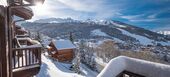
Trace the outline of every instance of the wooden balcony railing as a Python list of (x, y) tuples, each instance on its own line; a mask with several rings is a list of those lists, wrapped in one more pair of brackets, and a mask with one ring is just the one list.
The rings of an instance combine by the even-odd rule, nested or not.
[(17, 38), (20, 38), (31, 37), (27, 34), (23, 35), (16, 35)]
[(29, 67), (27, 66), (41, 65), (41, 47), (25, 47), (23, 48), (15, 48), (13, 49), (13, 53), (12, 66), (13, 70), (20, 68)]

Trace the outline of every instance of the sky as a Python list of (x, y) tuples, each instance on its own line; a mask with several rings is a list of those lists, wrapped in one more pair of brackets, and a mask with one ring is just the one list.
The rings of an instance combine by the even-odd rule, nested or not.
[(44, 4), (39, 6), (32, 7), (34, 14), (32, 21), (39, 19), (49, 18), (53, 17), (58, 18), (66, 18), (70, 17), (74, 19), (84, 20), (89, 19), (98, 19), (98, 20), (102, 19), (111, 20), (115, 20), (127, 23), (132, 25), (141, 27), (152, 30), (170, 30), (170, 0), (46, 0)]

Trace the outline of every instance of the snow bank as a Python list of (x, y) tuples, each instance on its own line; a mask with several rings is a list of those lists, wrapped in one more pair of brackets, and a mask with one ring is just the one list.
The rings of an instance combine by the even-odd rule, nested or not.
[(52, 60), (49, 60), (51, 59), (43, 55), (42, 56), (42, 63), (41, 68), (39, 74), (35, 77), (84, 77), (82, 76), (77, 74), (69, 70), (69, 65), (64, 64), (62, 63), (56, 62)]
[(157, 63), (147, 61), (133, 58), (131, 58), (123, 56), (119, 56), (119, 57), (112, 59), (108, 64), (101, 72), (97, 77), (115, 77), (120, 73), (125, 70), (135, 73), (146, 76), (147, 77), (165, 77), (170, 76), (170, 66), (168, 65)]
[(106, 66), (99, 74), (97, 77), (116, 77), (120, 72), (121, 74), (122, 70), (123, 72), (126, 67), (125, 59), (122, 57), (118, 57), (113, 59), (106, 65)]

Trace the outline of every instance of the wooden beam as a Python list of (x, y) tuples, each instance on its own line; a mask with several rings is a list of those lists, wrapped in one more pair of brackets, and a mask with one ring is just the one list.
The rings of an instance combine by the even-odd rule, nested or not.
[(13, 40), (12, 35), (13, 35), (12, 30), (13, 30), (12, 25), (13, 27), (12, 20), (13, 20), (12, 17), (11, 9), (8, 5), (7, 10), (7, 14), (6, 12), (7, 16), (6, 14), (7, 18), (7, 27), (8, 35), (7, 33), (8, 37), (8, 53), (7, 51), (8, 57), (7, 55), (8, 59), (8, 64), (9, 62), (8, 67), (9, 71), (8, 69), (9, 73), (9, 77), (12, 77), (12, 38)]
[(32, 10), (28, 7), (24, 8), (26, 7), (19, 7), (17, 8), (12, 8), (12, 14), (20, 17), (25, 19), (26, 20), (31, 19), (33, 15), (33, 14)]
[(4, 7), (0, 5), (0, 14), (1, 16), (5, 16), (4, 9), (1, 9)]
[(7, 20), (7, 16), (5, 15), (7, 12), (7, 8), (6, 7), (2, 7), (1, 5), (0, 10), (1, 8), (0, 21), (0, 36), (1, 34), (0, 43), (0, 49), (1, 47), (0, 51), (0, 55), (1, 67), (3, 68), (0, 68), (1, 70), (1, 77), (9, 77), (10, 76), (9, 73), (9, 50), (8, 46), (9, 48), (8, 41), (8, 33)]
[(32, 4), (41, 3), (43, 4), (45, 0), (24, 0)]

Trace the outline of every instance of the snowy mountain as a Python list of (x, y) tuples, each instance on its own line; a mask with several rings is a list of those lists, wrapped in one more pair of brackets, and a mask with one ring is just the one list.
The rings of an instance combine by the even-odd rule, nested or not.
[(170, 31), (158, 31), (157, 33), (165, 35), (170, 35)]
[(66, 19), (58, 18), (49, 18), (47, 19), (42, 19), (34, 21), (36, 23), (62, 23), (75, 22), (79, 22), (76, 20), (74, 20), (70, 18), (64, 18)]
[(93, 20), (89, 19), (85, 20), (76, 20), (69, 18), (64, 19), (60, 18), (51, 18), (47, 19), (43, 19), (37, 20), (33, 22), (27, 22), (21, 25), (23, 26), (27, 29), (31, 31), (37, 31), (49, 36), (49, 37), (56, 38), (58, 37), (63, 38), (68, 38), (70, 32), (72, 32), (74, 36), (75, 39), (96, 39), (98, 40), (106, 38), (115, 40), (115, 41), (127, 43), (135, 43), (145, 45), (158, 43), (162, 45), (170, 45), (170, 38), (164, 36), (164, 35), (141, 28), (131, 25), (117, 21), (111, 20)]

